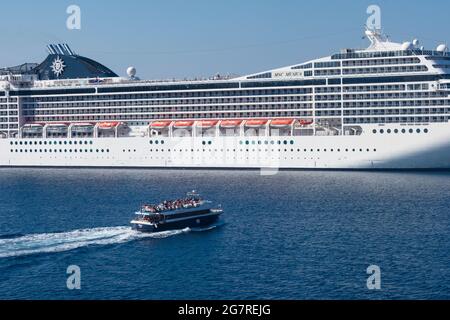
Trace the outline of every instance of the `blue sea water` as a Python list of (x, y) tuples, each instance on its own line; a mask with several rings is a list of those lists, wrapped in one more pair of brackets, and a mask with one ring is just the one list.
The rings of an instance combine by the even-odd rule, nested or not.
[[(450, 299), (450, 172), (368, 172), (286, 171), (270, 176), (261, 176), (258, 171), (111, 170), (54, 169), (1, 169), (0, 174), (0, 299)], [(183, 230), (152, 235), (141, 235), (129, 229), (128, 223), (141, 203), (181, 196), (190, 189), (196, 189), (225, 208), (222, 225), (207, 231)], [(71, 264), (81, 268), (81, 290), (68, 290), (66, 269)], [(367, 290), (368, 265), (378, 265), (381, 270), (381, 290)]]

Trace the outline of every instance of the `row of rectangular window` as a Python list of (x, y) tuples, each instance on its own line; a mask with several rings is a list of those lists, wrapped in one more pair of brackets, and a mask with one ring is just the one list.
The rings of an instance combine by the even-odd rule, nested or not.
[(373, 124), (396, 123), (433, 123), (448, 122), (449, 118), (448, 116), (440, 116), (432, 117), (428, 116), (418, 117), (389, 117), (385, 116), (383, 117), (372, 117), (344, 118), (344, 124)]

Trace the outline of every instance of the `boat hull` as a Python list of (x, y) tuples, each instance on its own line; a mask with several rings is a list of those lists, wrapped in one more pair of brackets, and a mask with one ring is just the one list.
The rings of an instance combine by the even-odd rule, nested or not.
[(196, 216), (184, 219), (183, 220), (171, 221), (170, 220), (163, 223), (154, 224), (140, 223), (136, 221), (132, 221), (132, 228), (137, 231), (141, 232), (152, 233), (166, 231), (176, 230), (180, 230), (188, 228), (204, 228), (212, 225), (217, 222), (220, 216), (220, 213), (211, 213), (211, 214), (200, 216)]
[[(259, 169), (264, 168), (289, 169), (450, 169), (450, 123), (434, 123), (426, 125), (405, 125), (391, 124), (383, 126), (368, 125), (360, 136), (334, 136), (254, 137), (207, 137), (203, 138), (177, 137), (157, 137), (58, 139), (0, 139), (0, 167), (89, 167), (112, 168), (204, 168), (211, 169), (238, 168)], [(396, 134), (380, 134), (380, 129), (400, 132)], [(401, 133), (404, 128), (407, 133)]]

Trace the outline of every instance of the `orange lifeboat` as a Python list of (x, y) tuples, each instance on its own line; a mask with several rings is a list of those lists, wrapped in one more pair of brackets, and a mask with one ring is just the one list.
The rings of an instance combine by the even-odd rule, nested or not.
[(308, 126), (314, 123), (313, 120), (307, 119), (303, 119), (299, 120), (299, 125), (302, 126)]
[(274, 127), (284, 127), (291, 126), (293, 124), (294, 120), (295, 119), (275, 119), (271, 121), (271, 126)]
[(256, 119), (252, 120), (247, 120), (245, 124), (248, 127), (261, 127), (267, 124), (269, 120), (261, 119)]
[(150, 124), (150, 127), (154, 129), (162, 129), (167, 127), (171, 125), (172, 122), (170, 121), (155, 121)]
[(98, 123), (98, 128), (103, 129), (112, 129), (117, 127), (120, 123), (118, 122), (100, 122), (102, 123)]
[(220, 126), (223, 128), (234, 128), (240, 126), (242, 124), (243, 120), (222, 120)]
[(218, 120), (205, 120), (201, 121), (198, 121), (197, 124), (200, 128), (210, 128), (216, 126), (218, 122)]
[(178, 121), (174, 123), (174, 128), (183, 129), (192, 127), (194, 125), (194, 121)]

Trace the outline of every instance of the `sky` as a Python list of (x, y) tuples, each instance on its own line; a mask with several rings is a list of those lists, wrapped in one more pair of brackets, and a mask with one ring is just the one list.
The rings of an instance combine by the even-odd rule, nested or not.
[[(368, 15), (366, 11), (368, 6), (374, 4), (380, 6), (382, 29), (396, 42), (410, 41), (417, 37), (426, 48), (432, 49), (441, 43), (450, 43), (449, 1), (435, 0), (420, 1), (392, 0), (375, 1), (355, 0), (317, 0), (311, 1), (289, 0), (115, 0), (15, 0), (2, 3), (0, 17), (1, 38), (0, 65), (4, 67), (16, 65), (26, 62), (42, 62), (46, 56), (45, 46), (50, 43), (68, 43), (78, 54), (89, 57), (107, 66), (120, 75), (125, 76), (127, 67), (136, 66), (138, 77), (145, 79), (158, 79), (208, 77), (215, 74), (231, 74), (244, 75), (295, 64), (335, 53), (344, 48), (366, 48), (369, 42), (362, 38)], [(70, 5), (77, 5), (81, 11), (81, 30), (69, 30), (65, 24), (70, 15), (65, 12)]]

